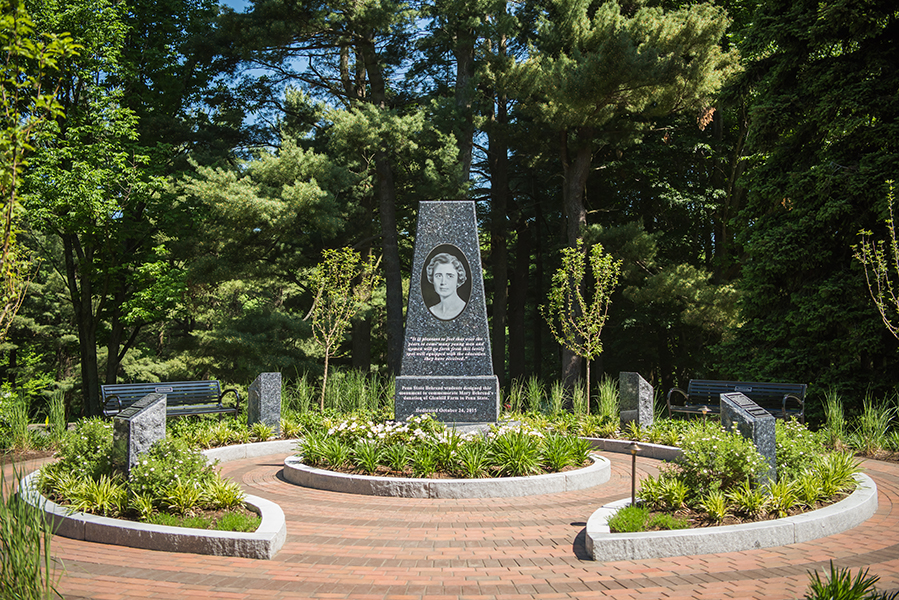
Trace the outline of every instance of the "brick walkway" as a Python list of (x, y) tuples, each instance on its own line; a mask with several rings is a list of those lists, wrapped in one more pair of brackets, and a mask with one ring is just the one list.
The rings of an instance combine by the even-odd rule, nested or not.
[[(809, 571), (827, 569), (830, 558), (843, 567), (870, 567), (871, 573), (880, 576), (879, 590), (899, 589), (899, 475), (899, 465), (870, 461), (864, 465), (879, 487), (880, 503), (876, 515), (856, 529), (816, 541), (777, 548), (712, 555), (604, 563), (588, 560), (584, 547), (585, 525), (592, 512), (602, 504), (629, 495), (630, 456), (610, 454), (613, 466), (611, 482), (592, 490), (515, 499), (457, 500), (390, 499), (307, 490), (284, 482), (279, 474), (284, 456), (270, 456), (224, 464), (223, 472), (241, 482), (247, 492), (276, 501), (286, 513), (288, 541), (274, 560), (268, 561), (148, 551), (55, 538), (52, 550), (66, 568), (57, 588), (68, 600), (140, 598), (164, 599), (185, 598), (243, 599), (334, 598), (379, 599), (498, 598), (747, 598), (771, 600), (804, 596)], [(657, 462), (639, 458), (640, 474), (655, 473)]]

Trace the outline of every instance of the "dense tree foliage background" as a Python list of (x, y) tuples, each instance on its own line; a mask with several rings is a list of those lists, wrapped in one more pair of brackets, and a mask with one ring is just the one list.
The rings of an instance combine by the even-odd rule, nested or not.
[(401, 356), (404, 309), (419, 200), (474, 199), (479, 212), (495, 370), (503, 383), (532, 374), (549, 379), (583, 377), (583, 365), (559, 347), (539, 315), (564, 247), (599, 242), (623, 267), (591, 378), (636, 370), (662, 390), (693, 377), (806, 382), (814, 399), (831, 386), (852, 398), (883, 394), (899, 383), (899, 345), (881, 324), (852, 251), (862, 228), (885, 234), (887, 184), (899, 167), (899, 12), (891, 1), (816, 0), (679, 3), (646, 0), (311, 1), (251, 0), (237, 11), (210, 0), (9, 0), (3, 10), (25, 7), (39, 34), (70, 35), (81, 51), (60, 61), (59, 111), (41, 127), (16, 190), (22, 206), (16, 241), (40, 261), (24, 303), (1, 344), (3, 384), (37, 397), (62, 388), (74, 413), (96, 413), (102, 382), (217, 378), (244, 385), (262, 371), (321, 374), (323, 360), (306, 317), (316, 295), (311, 274), (325, 249), (349, 247), (380, 262), (385, 282), (353, 323), (337, 363), (366, 371), (397, 372)]

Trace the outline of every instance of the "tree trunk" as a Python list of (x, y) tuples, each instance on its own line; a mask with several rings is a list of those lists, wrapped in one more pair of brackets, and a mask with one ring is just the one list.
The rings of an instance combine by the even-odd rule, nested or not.
[(508, 322), (509, 374), (510, 380), (523, 379), (526, 374), (526, 335), (525, 314), (528, 286), (528, 277), (530, 264), (531, 232), (527, 226), (526, 219), (520, 213), (516, 229), (517, 237), (515, 253), (515, 266), (510, 279), (508, 299)]
[[(375, 153), (375, 163), (377, 179), (376, 188), (380, 218), (384, 258), (385, 279), (387, 290), (387, 364), (389, 373), (399, 374), (402, 359), (404, 328), (402, 278), (398, 247), (398, 238), (395, 213), (396, 195), (390, 158), (384, 148)], [(364, 59), (370, 85), (372, 102), (382, 108), (387, 107), (386, 87), (373, 40), (369, 37), (360, 42), (360, 50)]]
[(66, 281), (78, 328), (82, 397), (82, 414), (89, 416), (96, 416), (101, 414), (98, 360), (97, 355), (96, 332), (97, 320), (93, 311), (91, 282), (89, 273), (80, 272), (82, 285), (78, 286), (78, 265), (89, 265), (92, 261), (92, 252), (90, 248), (83, 250), (77, 237), (71, 234), (63, 234)]
[(352, 323), (352, 368), (361, 371), (365, 373), (369, 373), (371, 366), (371, 316), (369, 311), (364, 317), (354, 319)]
[(543, 349), (542, 344), (543, 318), (537, 307), (542, 301), (541, 297), (544, 293), (543, 276), (544, 268), (543, 261), (541, 224), (543, 219), (541, 203), (536, 192), (536, 186), (532, 179), (532, 188), (535, 205), (535, 266), (534, 289), (536, 290), (532, 316), (534, 343), (534, 351), (532, 373), (538, 377), (542, 376), (543, 366)]
[[(592, 151), (588, 143), (593, 133), (591, 128), (583, 127), (578, 130), (573, 151), (569, 152), (569, 132), (563, 133), (560, 140), (564, 180), (563, 197), (563, 207), (566, 224), (566, 243), (573, 248), (581, 237), (586, 224), (586, 210), (584, 200), (586, 182), (589, 175), (592, 161)], [(571, 388), (581, 374), (582, 358), (567, 348), (562, 348), (562, 381), (567, 388)]]
[(471, 113), (472, 109), (474, 89), (471, 83), (474, 75), (475, 65), (474, 57), (475, 53), (475, 39), (472, 31), (461, 32), (454, 50), (456, 62), (455, 104), (461, 123), (457, 144), (459, 151), (459, 159), (462, 171), (461, 177), (462, 183), (468, 182), (470, 178), (474, 129), (474, 122)]
[(508, 277), (507, 215), (509, 193), (508, 152), (504, 132), (506, 117), (505, 98), (499, 97), (497, 104), (498, 108), (494, 123), (489, 134), (489, 158), (492, 202), (491, 211), (491, 249), (493, 280), (493, 323), (492, 348), (494, 372), (498, 376), (501, 387), (505, 384), (506, 315), (508, 295), (507, 283)]

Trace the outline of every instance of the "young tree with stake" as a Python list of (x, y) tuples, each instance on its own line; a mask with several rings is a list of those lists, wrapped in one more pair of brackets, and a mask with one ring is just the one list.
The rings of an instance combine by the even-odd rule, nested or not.
[(377, 270), (379, 261), (375, 262), (370, 256), (366, 261), (362, 259), (359, 253), (350, 248), (328, 249), (323, 251), (323, 259), (313, 272), (312, 283), (318, 292), (306, 320), (311, 317), (314, 340), (322, 347), (324, 355), (324, 370), (320, 402), (320, 406), (323, 411), (330, 359), (337, 355), (337, 351), (347, 329), (355, 315), (364, 309), (372, 294), (373, 289), (380, 283), (381, 279)]
[[(609, 254), (605, 254), (602, 246), (598, 243), (588, 250), (584, 249), (583, 240), (578, 239), (575, 247), (562, 247), (562, 264), (553, 277), (547, 304), (538, 307), (547, 322), (553, 335), (561, 345), (586, 361), (587, 400), (588, 414), (590, 399), (590, 362), (602, 352), (601, 333), (607, 318), (612, 292), (617, 285), (622, 261), (615, 261)], [(593, 297), (585, 297), (585, 278), (588, 261), (594, 278)]]

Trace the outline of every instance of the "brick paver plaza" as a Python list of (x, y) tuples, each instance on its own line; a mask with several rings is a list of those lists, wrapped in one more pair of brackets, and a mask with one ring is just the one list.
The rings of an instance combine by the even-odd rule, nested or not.
[[(584, 549), (585, 522), (597, 507), (630, 494), (630, 456), (607, 454), (613, 465), (611, 482), (590, 490), (513, 499), (445, 500), (379, 498), (311, 490), (288, 484), (280, 476), (284, 454), (223, 464), (223, 473), (241, 482), (246, 492), (278, 502), (286, 514), (288, 533), (286, 545), (272, 561), (150, 551), (54, 538), (52, 550), (65, 569), (57, 587), (67, 599), (115, 600), (129, 598), (174, 599), (257, 599), (322, 598), (389, 599), (642, 598), (747, 598), (771, 600), (802, 597), (806, 591), (809, 571), (827, 569), (831, 559), (841, 567), (866, 568), (882, 578), (877, 588), (883, 591), (899, 588), (899, 464), (869, 461), (863, 465), (879, 486), (879, 507), (876, 515), (856, 529), (811, 542), (782, 547), (713, 555), (599, 563), (589, 560)], [(640, 475), (656, 472), (657, 461), (638, 459)]]

